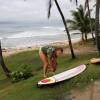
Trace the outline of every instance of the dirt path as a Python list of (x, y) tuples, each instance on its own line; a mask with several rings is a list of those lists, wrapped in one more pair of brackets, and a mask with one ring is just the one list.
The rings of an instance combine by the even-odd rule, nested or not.
[(96, 82), (91, 84), (88, 88), (83, 91), (79, 91), (78, 89), (76, 92), (76, 90), (72, 92), (72, 100), (100, 100), (100, 81), (98, 81)]
[[(96, 48), (92, 47), (81, 47), (83, 48), (78, 48), (74, 49), (75, 54), (80, 54), (87, 53), (98, 52)], [(65, 48), (67, 49), (64, 49), (64, 53), (66, 54), (70, 54), (70, 52), (69, 48)]]

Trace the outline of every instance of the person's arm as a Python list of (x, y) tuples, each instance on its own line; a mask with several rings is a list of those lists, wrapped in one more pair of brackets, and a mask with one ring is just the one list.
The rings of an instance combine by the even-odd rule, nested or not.
[(53, 59), (52, 54), (49, 54), (48, 56), (48, 60), (51, 67), (52, 61), (54, 58)]
[(56, 58), (52, 58), (50, 61), (50, 66), (53, 72), (55, 72), (57, 67), (57, 59)]

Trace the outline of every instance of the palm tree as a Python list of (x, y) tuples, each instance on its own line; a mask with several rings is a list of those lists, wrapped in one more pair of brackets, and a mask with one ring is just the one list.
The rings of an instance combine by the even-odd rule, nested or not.
[[(97, 48), (100, 54), (100, 39), (99, 26), (99, 17), (100, 5), (100, 0), (96, 0), (96, 13), (95, 17), (96, 27), (95, 29), (96, 41)], [(85, 2), (87, 2), (89, 4), (89, 0), (85, 0)], [(77, 4), (78, 2), (78, 0), (74, 0), (76, 1)], [(73, 0), (69, 0), (71, 1)], [(89, 6), (90, 5), (88, 5), (88, 6)]]
[(93, 32), (91, 19), (91, 13), (89, 4), (89, 0), (86, 0), (85, 3), (85, 11), (87, 7), (88, 11), (88, 13), (90, 21), (90, 27), (93, 40), (95, 41), (95, 38)]
[(99, 16), (100, 18), (99, 13), (100, 9), (99, 11), (100, 7), (100, 0), (96, 0), (96, 42), (99, 53), (100, 53), (100, 32), (99, 28), (100, 30), (99, 26), (100, 28), (99, 21)]
[(9, 73), (10, 75), (10, 71), (6, 66), (4, 62), (4, 60), (2, 54), (1, 41), (0, 43), (0, 63), (4, 72), (7, 77), (10, 77)]
[[(80, 5), (78, 9), (77, 7), (77, 11), (72, 11), (73, 20), (67, 20), (67, 21), (69, 24), (70, 29), (73, 30), (80, 30), (82, 34), (82, 41), (84, 41), (84, 36), (86, 41), (87, 41), (87, 35), (90, 31), (90, 20), (87, 14), (87, 13), (84, 12), (84, 9), (82, 5)], [(92, 28), (92, 23), (91, 26)], [(92, 22), (93, 22), (93, 21), (92, 20)]]
[[(62, 12), (62, 11), (57, 0), (54, 0), (54, 1), (59, 12), (61, 16), (63, 23), (64, 24), (66, 33), (67, 33), (69, 45), (72, 56), (72, 58), (75, 58), (74, 50), (73, 49), (70, 35), (66, 22), (64, 15)], [(52, 0), (49, 0), (49, 4), (48, 15), (48, 19), (50, 17), (50, 13), (52, 5)]]

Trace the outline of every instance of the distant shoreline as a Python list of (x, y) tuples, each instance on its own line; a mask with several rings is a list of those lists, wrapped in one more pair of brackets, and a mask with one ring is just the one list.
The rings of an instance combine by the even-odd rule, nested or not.
[[(4, 57), (8, 56), (13, 55), (17, 53), (28, 51), (36, 50), (40, 49), (38, 48), (44, 45), (34, 45), (32, 46), (25, 47), (13, 48), (7, 48), (9, 49), (4, 48), (2, 49), (3, 53), (3, 56), (6, 56)], [(48, 44), (45, 45), (59, 46), (67, 46), (68, 45), (68, 41), (66, 40), (62, 41), (58, 41), (52, 42)], [(80, 41), (79, 37), (78, 39), (72, 39), (72, 43), (76, 43)]]

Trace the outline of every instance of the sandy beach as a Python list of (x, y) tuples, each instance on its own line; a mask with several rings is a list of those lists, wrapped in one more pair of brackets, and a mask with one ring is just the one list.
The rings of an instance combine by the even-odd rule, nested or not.
[[(4, 49), (6, 48), (2, 49), (3, 53), (3, 56), (7, 57), (8, 56), (13, 55), (17, 53), (28, 51), (36, 50), (40, 49), (38, 48), (44, 45), (32, 45), (34, 46), (26, 47), (14, 48)], [(68, 41), (67, 40), (65, 41), (58, 41), (50, 43), (47, 45), (58, 46), (67, 46), (68, 45)], [(75, 43), (77, 43), (81, 40), (79, 39), (75, 39), (77, 40), (72, 40), (73, 45)], [(69, 50), (68, 49), (68, 51), (69, 51)]]
[[(19, 53), (27, 51), (37, 50), (42, 46), (44, 45), (35, 45), (28, 47), (14, 48), (5, 49), (1, 50), (3, 51), (3, 56), (5, 57), (16, 54), (17, 53)], [(90, 52), (95, 52), (98, 50), (96, 48), (90, 47), (85, 47), (83, 48), (79, 48), (75, 49), (74, 47), (74, 51), (77, 53)], [(62, 46), (63, 47), (68, 45), (68, 41), (67, 40), (65, 41), (58, 41), (50, 43), (47, 45), (58, 46)], [(74, 44), (80, 42), (80, 39), (78, 39), (74, 40), (76, 39), (72, 40), (73, 45)], [(69, 48), (65, 48), (64, 51), (65, 54), (69, 54), (70, 52)]]

